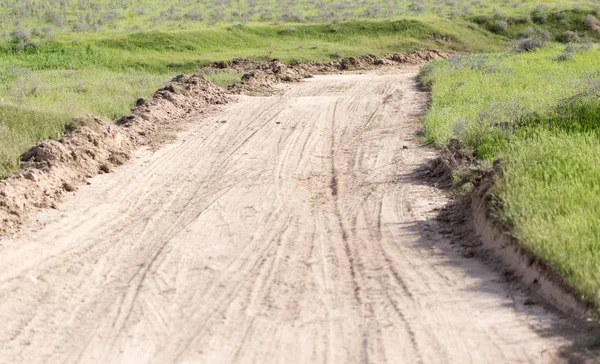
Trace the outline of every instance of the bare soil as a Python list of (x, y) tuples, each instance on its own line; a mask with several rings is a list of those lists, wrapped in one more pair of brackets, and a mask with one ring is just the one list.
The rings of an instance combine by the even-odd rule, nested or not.
[(76, 121), (72, 131), (67, 133), (61, 140), (49, 140), (33, 147), (22, 155), (20, 173), (0, 181), (0, 235), (16, 232), (29, 214), (37, 208), (54, 208), (66, 193), (76, 190), (78, 186), (97, 174), (110, 172), (115, 167), (123, 164), (137, 148), (146, 145), (158, 146), (168, 139), (170, 133), (176, 131), (181, 121), (191, 117), (198, 117), (210, 111), (211, 106), (225, 104), (230, 100), (226, 92), (199, 76), (193, 76), (189, 78), (179, 77), (169, 85), (157, 91), (151, 100), (138, 100), (138, 106), (132, 110), (132, 114), (119, 120), (116, 126), (113, 121), (93, 116)]
[(581, 336), (581, 329), (552, 309), (535, 302), (495, 270), (454, 248), (466, 235), (443, 233), (444, 225), (435, 218), (449, 199), (423, 176), (423, 167), (437, 155), (417, 141), (418, 119), (427, 103), (427, 94), (417, 89), (416, 68), (406, 68), (380, 74), (318, 76), (304, 82), (280, 85), (281, 92), (271, 97), (240, 96), (220, 111), (201, 117), (191, 112), (176, 140), (158, 151), (138, 150), (129, 165), (93, 178), (54, 209), (40, 211), (15, 236), (0, 239), (0, 363), (231, 363), (551, 363), (563, 361)]
[(271, 95), (282, 92), (275, 85), (284, 82), (297, 82), (315, 75), (321, 75), (352, 71), (378, 70), (384, 68), (401, 66), (420, 65), (432, 60), (449, 57), (446, 53), (434, 50), (427, 50), (404, 54), (390, 54), (381, 56), (371, 55), (365, 55), (357, 57), (349, 57), (333, 60), (329, 62), (294, 62), (288, 65), (276, 59), (268, 62), (256, 63), (249, 59), (236, 59), (226, 62), (220, 62), (208, 65), (208, 67), (219, 68), (230, 68), (248, 71), (243, 77), (241, 81), (228, 87), (229, 91), (236, 94)]

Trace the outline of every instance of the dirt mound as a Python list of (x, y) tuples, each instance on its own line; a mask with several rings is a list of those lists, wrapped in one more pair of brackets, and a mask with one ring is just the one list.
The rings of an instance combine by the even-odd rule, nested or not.
[(272, 87), (282, 82), (297, 82), (305, 78), (311, 77), (313, 74), (301, 67), (295, 66), (289, 66), (277, 60), (274, 60), (257, 65), (255, 69), (250, 71), (242, 76), (242, 80), (228, 88), (231, 93), (259, 93), (265, 95), (270, 95), (279, 92)]
[(169, 85), (157, 91), (151, 100), (139, 100), (131, 115), (123, 118), (116, 125), (110, 120), (91, 116), (78, 121), (78, 125), (61, 139), (45, 141), (22, 154), (21, 172), (0, 182), (0, 234), (10, 233), (16, 229), (30, 210), (37, 208), (54, 207), (56, 202), (61, 199), (65, 192), (73, 191), (88, 178), (100, 173), (106, 173), (129, 159), (134, 149), (142, 145), (157, 142), (157, 135), (171, 129), (184, 117), (205, 112), (210, 105), (226, 104), (230, 99), (222, 89), (205, 80), (202, 76), (194, 76), (187, 78), (179, 76)]
[(209, 64), (204, 67), (208, 68), (223, 69), (230, 68), (238, 70), (249, 70), (253, 68), (257, 62), (249, 58), (234, 58), (234, 59), (227, 61), (214, 62)]
[(157, 134), (173, 128), (184, 117), (203, 112), (208, 105), (220, 105), (231, 101), (224, 90), (208, 81), (201, 75), (195, 75), (188, 78), (181, 75), (173, 79), (172, 83), (158, 90), (150, 101), (138, 100), (138, 106), (132, 110), (132, 114), (120, 119), (117, 124), (127, 129), (132, 138), (138, 143), (155, 143)]
[(473, 176), (478, 175), (473, 168), (478, 168), (478, 163), (474, 157), (472, 151), (466, 147), (458, 140), (452, 138), (448, 143), (444, 149), (440, 152), (438, 157), (432, 160), (423, 167), (422, 174), (423, 178), (440, 188), (449, 188), (455, 185), (456, 183), (461, 184), (468, 182), (461, 178), (462, 171), (468, 170), (469, 173), (464, 175), (470, 178), (478, 178)]
[[(278, 60), (274, 60), (260, 64), (243, 76), (242, 81), (229, 87), (231, 93), (256, 93), (266, 95), (278, 93), (272, 86), (283, 82), (295, 82), (314, 75), (353, 70), (366, 70), (384, 66), (413, 65), (419, 65), (432, 60), (442, 58), (448, 58), (447, 54), (442, 52), (428, 50), (430, 51), (420, 51), (407, 54), (391, 54), (382, 56), (370, 55), (365, 55), (357, 57), (349, 57), (326, 62), (296, 62), (286, 65)], [(234, 64), (233, 60), (229, 62), (223, 62), (217, 64)], [(251, 62), (247, 62), (243, 65), (253, 64)]]

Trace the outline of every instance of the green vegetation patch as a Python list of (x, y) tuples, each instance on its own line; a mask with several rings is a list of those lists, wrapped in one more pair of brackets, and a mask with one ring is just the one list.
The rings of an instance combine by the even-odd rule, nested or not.
[[(585, 44), (572, 44), (567, 46), (554, 45), (529, 52), (463, 56), (435, 63), (421, 71), (421, 81), (432, 90), (432, 103), (425, 120), (427, 139), (436, 145), (443, 146), (451, 139), (459, 139), (481, 159), (490, 162), (499, 158), (503, 159), (503, 169), (491, 191), (495, 201), (494, 212), (512, 231), (525, 247), (545, 261), (581, 292), (584, 299), (600, 308), (600, 147), (600, 50)], [(559, 57), (567, 52), (570, 57)]]

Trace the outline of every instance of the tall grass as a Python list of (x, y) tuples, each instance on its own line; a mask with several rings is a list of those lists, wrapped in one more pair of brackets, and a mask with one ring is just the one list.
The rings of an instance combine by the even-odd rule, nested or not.
[(506, 169), (492, 192), (502, 201), (502, 209), (499, 214), (513, 229), (515, 235), (534, 253), (553, 267), (561, 275), (579, 289), (585, 299), (600, 306), (600, 182), (600, 139), (596, 134), (582, 133), (560, 133), (545, 131), (539, 131), (529, 138), (513, 140), (502, 153), (507, 163)]
[(431, 106), (425, 118), (427, 138), (438, 146), (443, 146), (452, 138), (460, 139), (475, 150), (478, 156), (483, 159), (494, 159), (496, 152), (494, 148), (494, 142), (502, 143), (504, 134), (512, 132), (515, 123), (536, 113), (543, 113), (550, 110), (563, 99), (588, 89), (600, 80), (600, 69), (598, 62), (600, 51), (596, 48), (586, 52), (577, 52), (569, 62), (559, 62), (551, 59), (560, 54), (563, 46), (555, 45), (538, 51), (522, 54), (508, 53), (485, 55), (467, 55), (455, 57), (446, 62), (442, 61), (424, 68), (421, 73), (421, 82), (434, 84)]
[(422, 81), (432, 87), (432, 105), (425, 119), (426, 135), (433, 144), (442, 145), (452, 138), (458, 138), (475, 151), (478, 157), (487, 160), (504, 159), (503, 170), (491, 192), (497, 201), (495, 214), (506, 223), (525, 246), (551, 266), (579, 290), (584, 298), (600, 307), (600, 147), (600, 79), (599, 50), (595, 48), (574, 52), (569, 60), (560, 60), (556, 57), (564, 51), (562, 46), (556, 45), (529, 53), (512, 53), (484, 56), (468, 56), (437, 63), (424, 70), (421, 76)]

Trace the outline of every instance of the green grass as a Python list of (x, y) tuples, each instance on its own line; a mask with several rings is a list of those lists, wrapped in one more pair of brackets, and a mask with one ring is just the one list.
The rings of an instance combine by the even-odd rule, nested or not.
[(494, 213), (508, 226), (523, 245), (550, 265), (579, 290), (585, 299), (600, 308), (600, 182), (600, 69), (598, 48), (574, 53), (571, 60), (557, 61), (555, 57), (563, 51), (564, 46), (555, 45), (534, 52), (517, 54), (511, 53), (482, 56), (467, 56), (437, 63), (422, 71), (421, 80), (432, 87), (432, 104), (425, 121), (427, 139), (440, 147), (453, 138), (459, 139), (474, 151), (477, 157), (489, 161), (500, 158), (504, 160), (503, 169), (491, 191), (496, 201)]
[(468, 17), (470, 20), (482, 27), (494, 33), (512, 38), (523, 38), (530, 37), (541, 30), (546, 32), (548, 37), (552, 40), (559, 41), (571, 41), (584, 37), (599, 38), (600, 21), (597, 19), (600, 9), (595, 7), (593, 11), (588, 8), (575, 8), (573, 9), (564, 9), (548, 10), (550, 9), (537, 10), (527, 13), (522, 13), (518, 15), (508, 15), (500, 10), (493, 15), (481, 15)]
[(502, 154), (508, 166), (492, 192), (503, 202), (501, 216), (513, 229), (524, 245), (543, 260), (550, 263), (555, 270), (579, 289), (585, 299), (598, 305), (600, 304), (600, 182), (600, 140), (597, 135), (585, 133), (566, 134), (540, 131), (530, 138), (513, 140)]
[[(466, 22), (454, 22), (444, 19), (424, 17), (420, 20), (408, 19), (380, 21), (360, 21), (332, 24), (297, 24), (292, 28), (287, 25), (218, 25), (210, 27), (201, 25), (185, 30), (140, 32), (123, 32), (115, 36), (103, 33), (64, 34), (51, 41), (36, 37), (24, 44), (14, 39), (0, 41), (0, 108), (8, 110), (0, 115), (0, 124), (5, 130), (0, 141), (0, 178), (17, 170), (19, 155), (31, 146), (44, 139), (58, 137), (73, 118), (93, 114), (115, 119), (127, 113), (137, 98), (146, 97), (177, 74), (189, 74), (197, 72), (206, 63), (238, 57), (249, 57), (261, 60), (279, 58), (285, 61), (329, 60), (334, 57), (378, 53), (404, 52), (432, 48), (465, 51), (494, 51), (500, 49), (503, 39), (483, 30), (466, 28)], [(242, 73), (227, 71), (205, 71), (207, 78), (222, 86), (238, 81)], [(439, 43), (435, 35), (444, 35), (453, 39), (452, 44)]]
[(21, 68), (10, 68), (1, 76), (9, 80), (0, 90), (0, 126), (3, 130), (0, 134), (0, 177), (13, 173), (18, 165), (19, 155), (37, 142), (49, 138), (60, 138), (66, 127), (74, 118), (90, 114), (99, 115), (115, 119), (128, 113), (137, 98), (149, 95), (169, 79), (163, 75), (155, 75), (139, 71), (120, 73), (104, 69), (87, 68), (82, 70), (49, 70), (37, 72)]
[(521, 54), (515, 53), (505, 53), (486, 55), (458, 56), (448, 61), (442, 61), (432, 65), (422, 71), (422, 81), (435, 83), (431, 106), (425, 118), (427, 138), (440, 147), (453, 138), (461, 139), (469, 146), (474, 148), (478, 157), (489, 160), (495, 157), (494, 143), (502, 143), (504, 131), (510, 132), (512, 128), (500, 128), (496, 126), (512, 123), (531, 113), (547, 111), (562, 99), (587, 89), (596, 82), (600, 82), (600, 69), (598, 65), (600, 51), (596, 48), (590, 51), (574, 53), (572, 60), (563, 62), (551, 60), (562, 52), (564, 46), (555, 45), (535, 52)]
[(10, 33), (14, 28), (28, 29), (49, 36), (53, 36), (67, 33), (94, 33), (127, 31), (135, 29), (145, 31), (159, 29), (189, 28), (200, 24), (211, 25), (225, 23), (247, 23), (262, 22), (266, 23), (350, 21), (371, 18), (388, 18), (419, 15), (457, 18), (483, 14), (487, 15), (500, 13), (510, 15), (522, 15), (532, 11), (541, 6), (550, 10), (569, 9), (575, 7), (598, 7), (598, 1), (564, 0), (542, 0), (538, 1), (506, 0), (501, 2), (490, 0), (466, 1), (460, 0), (450, 1), (428, 0), (360, 0), (292, 1), (207, 0), (200, 2), (185, 0), (174, 0), (170, 1), (150, 0), (123, 1), (105, 0), (86, 1), (76, 0), (58, 0), (39, 1), (5, 0), (0, 3), (0, 29)]

